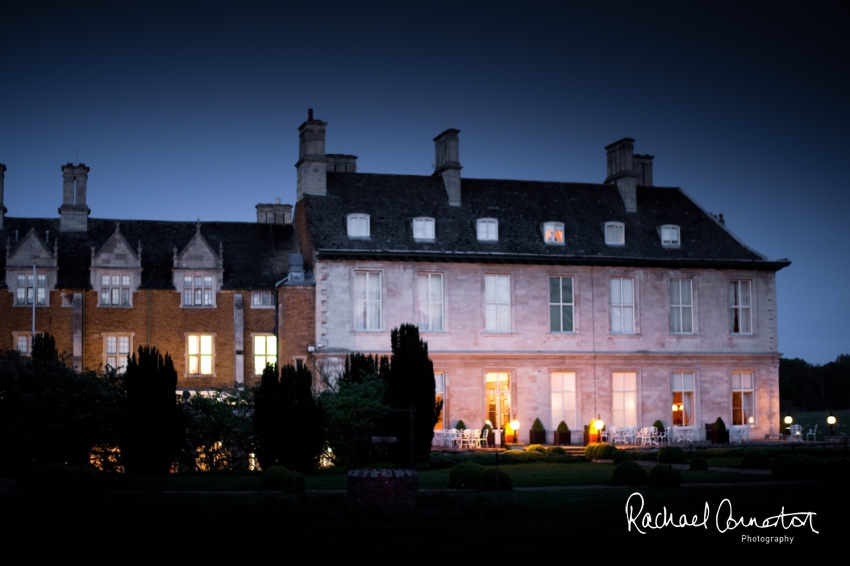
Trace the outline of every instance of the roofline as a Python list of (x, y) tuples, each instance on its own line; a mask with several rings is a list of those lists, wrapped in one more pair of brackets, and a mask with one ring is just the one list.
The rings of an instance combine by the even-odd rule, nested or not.
[(718, 269), (739, 269), (765, 271), (778, 271), (791, 265), (790, 260), (746, 260), (724, 259), (715, 260), (695, 259), (638, 258), (603, 256), (575, 256), (563, 255), (543, 256), (536, 254), (488, 253), (472, 252), (446, 252), (398, 250), (369, 250), (321, 249), (315, 251), (316, 261), (339, 259), (386, 260), (422, 262), (420, 261), (459, 263), (496, 263), (627, 267), (701, 268)]

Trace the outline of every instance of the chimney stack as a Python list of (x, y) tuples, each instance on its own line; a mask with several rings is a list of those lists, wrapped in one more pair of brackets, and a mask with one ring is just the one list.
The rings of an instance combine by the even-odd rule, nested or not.
[(627, 212), (637, 212), (636, 190), (638, 175), (635, 169), (633, 150), (634, 139), (624, 138), (607, 146), (607, 168), (608, 174), (605, 183), (616, 183)]
[(337, 154), (326, 154), (327, 164), (327, 172), (334, 172), (353, 173), (357, 172), (357, 157), (353, 155)]
[(434, 176), (441, 176), (447, 192), (450, 206), (461, 206), (461, 179), (460, 172), (462, 168), (459, 161), (459, 129), (449, 129), (434, 138), (436, 155)]
[(81, 163), (75, 166), (71, 163), (62, 166), (63, 178), (63, 205), (59, 208), (60, 218), (60, 231), (67, 232), (82, 232), (87, 231), (87, 219), (90, 211), (86, 204), (87, 178), (90, 168)]
[(297, 202), (306, 194), (325, 196), (327, 187), (327, 161), (325, 153), (325, 139), (327, 123), (313, 119), (313, 110), (308, 109), (308, 119), (299, 128), (299, 160), (295, 165), (297, 169)]
[(4, 229), (4, 221), (5, 213), (7, 210), (4, 205), (4, 183), (6, 167), (4, 164), (0, 163), (0, 230)]
[(637, 184), (641, 186), (653, 186), (653, 162), (654, 156), (650, 155), (636, 155), (634, 157), (634, 163), (637, 176)]
[(292, 205), (280, 203), (280, 199), (277, 199), (277, 204), (260, 204), (256, 205), (257, 215), (257, 222), (267, 224), (292, 224)]

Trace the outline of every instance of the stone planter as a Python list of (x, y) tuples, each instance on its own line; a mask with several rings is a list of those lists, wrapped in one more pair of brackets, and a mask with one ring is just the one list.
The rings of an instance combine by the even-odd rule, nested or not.
[(554, 438), (553, 439), (553, 444), (557, 446), (567, 446), (571, 445), (571, 433), (567, 432), (568, 433), (560, 433), (556, 430), (553, 434)]
[(539, 431), (529, 430), (529, 444), (546, 444), (546, 435), (545, 431)]

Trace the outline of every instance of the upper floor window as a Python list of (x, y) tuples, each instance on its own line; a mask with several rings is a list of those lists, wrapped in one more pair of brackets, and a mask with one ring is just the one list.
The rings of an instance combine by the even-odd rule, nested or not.
[(368, 238), (370, 235), (370, 217), (366, 214), (349, 214), (347, 218), (347, 232), (349, 237), (358, 238)]
[(355, 330), (382, 330), (382, 285), (380, 272), (367, 272), (355, 272)]
[(573, 284), (573, 277), (549, 277), (550, 313), (550, 332), (573, 332), (574, 328), (573, 311), (574, 307)]
[(624, 230), (624, 226), (622, 223), (614, 222), (607, 222), (605, 225), (605, 241), (607, 245), (624, 245), (625, 241)]
[(123, 373), (126, 369), (127, 359), (132, 351), (132, 335), (128, 334), (104, 334), (104, 352), (103, 361), (104, 367), (114, 368), (117, 373)]
[(510, 275), (485, 275), (485, 330), (488, 332), (511, 332), (511, 290)]
[(213, 284), (213, 277), (210, 275), (185, 275), (183, 279), (183, 306), (188, 307), (215, 307), (214, 297), (215, 291)]
[(498, 220), (491, 218), (483, 218), (477, 220), (476, 225), (478, 241), (498, 241)]
[(671, 279), (669, 285), (669, 332), (676, 334), (688, 334), (693, 333), (693, 281), (690, 279)]
[(660, 227), (662, 245), (665, 247), (680, 247), (680, 228), (676, 225), (664, 225)]
[(37, 306), (47, 306), (48, 302), (47, 282), (47, 278), (46, 274), (18, 273), (16, 276), (15, 305), (21, 306), (28, 305), (32, 305), (34, 300)]
[(729, 313), (730, 332), (736, 334), (748, 334), (752, 333), (751, 313), (752, 304), (751, 289), (751, 282), (746, 280), (734, 280), (729, 283)]
[(265, 290), (256, 290), (252, 291), (252, 299), (251, 304), (253, 308), (273, 307), (274, 305), (272, 291), (267, 289)]
[(612, 277), (610, 281), (610, 304), (611, 332), (615, 334), (633, 334), (635, 331), (634, 320), (634, 311), (635, 307), (634, 294), (634, 279), (625, 277)]
[(443, 275), (439, 273), (420, 273), (419, 278), (419, 327), (420, 331), (440, 331), (444, 330), (443, 323)]
[(544, 240), (545, 244), (564, 244), (564, 224), (559, 222), (545, 222), (543, 226)]
[(129, 274), (101, 274), (100, 299), (100, 306), (131, 306), (131, 278)]
[(414, 239), (419, 240), (433, 240), (435, 237), (435, 220), (432, 218), (421, 217), (423, 218), (415, 218), (413, 221), (413, 231)]

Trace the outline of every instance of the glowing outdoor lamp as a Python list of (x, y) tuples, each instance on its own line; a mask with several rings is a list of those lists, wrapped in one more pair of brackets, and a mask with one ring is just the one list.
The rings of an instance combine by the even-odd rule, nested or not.
[(518, 439), (518, 430), (520, 427), (520, 422), (515, 419), (510, 422), (510, 426), (513, 431), (514, 431), (514, 444), (518, 443), (517, 437)]
[(788, 432), (789, 438), (790, 440), (791, 429), (790, 431), (790, 426), (793, 422), (793, 418), (789, 415), (784, 418), (784, 423), (786, 424), (786, 428)]
[(601, 441), (601, 432), (605, 425), (605, 423), (601, 418), (598, 413), (596, 418), (593, 422), (593, 425), (597, 432), (597, 441)]
[(831, 413), (830, 414), (827, 419), (827, 422), (830, 427), (830, 436), (834, 436), (834, 427), (837, 421), (836, 417)]

